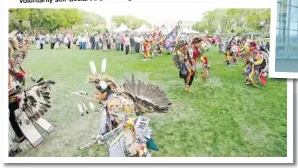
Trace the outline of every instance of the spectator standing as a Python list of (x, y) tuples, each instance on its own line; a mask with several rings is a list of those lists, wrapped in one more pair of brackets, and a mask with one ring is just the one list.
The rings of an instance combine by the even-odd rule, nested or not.
[(125, 50), (124, 49), (124, 35), (121, 35), (121, 51)]
[(83, 34), (81, 37), (81, 50), (85, 50), (86, 49), (87, 37), (83, 37), (85, 36)]
[(103, 50), (103, 36), (104, 35), (100, 34), (99, 39), (99, 49), (102, 50)]
[(130, 46), (130, 40), (127, 34), (124, 38), (125, 54), (126, 55), (128, 55)]
[(112, 44), (110, 36), (108, 33), (107, 38), (107, 49), (110, 50), (111, 48), (111, 42)]
[(136, 53), (135, 52), (135, 40), (133, 35), (131, 35), (129, 41), (130, 39), (130, 45), (132, 54)]
[(98, 50), (99, 50), (99, 34), (96, 34), (95, 39), (95, 49)]
[(135, 52), (138, 53), (140, 52), (140, 48), (141, 40), (140, 36), (136, 36), (135, 39)]
[(116, 50), (119, 51), (120, 51), (120, 47), (121, 47), (122, 40), (119, 34), (116, 36)]
[(93, 34), (90, 38), (91, 48), (93, 51), (95, 48), (95, 36)]
[(39, 50), (41, 46), (40, 43), (40, 35), (39, 34), (35, 37), (36, 45), (37, 50)]
[(50, 46), (51, 44), (50, 48), (53, 49), (54, 49), (55, 43), (55, 37), (52, 33), (50, 36)]
[(40, 38), (40, 49), (42, 50), (44, 46), (45, 42), (45, 36), (41, 35), (40, 34), (39, 40)]
[(64, 44), (64, 48), (68, 48), (69, 44), (69, 39), (67, 35), (65, 35), (63, 40)]
[(58, 34), (57, 33), (56, 37), (54, 49), (58, 49), (60, 45), (60, 38)]
[(105, 33), (103, 36), (103, 51), (107, 51), (107, 37)]

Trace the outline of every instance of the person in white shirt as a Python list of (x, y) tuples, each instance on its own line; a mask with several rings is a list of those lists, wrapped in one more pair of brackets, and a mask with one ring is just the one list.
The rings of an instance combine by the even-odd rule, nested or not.
[(99, 50), (99, 40), (100, 38), (98, 33), (95, 37), (95, 46), (96, 50)]
[(40, 42), (40, 49), (42, 50), (44, 46), (45, 42), (45, 36), (44, 36), (40, 34), (39, 36)]
[(66, 34), (64, 38), (63, 41), (64, 39), (64, 44), (65, 48), (67, 48), (69, 44), (69, 39), (67, 35)]
[(81, 49), (83, 50), (87, 49), (86, 48), (87, 37), (82, 36), (81, 38), (81, 42), (82, 46)]
[(140, 36), (136, 36), (135, 39), (135, 52), (138, 53), (140, 52), (140, 47), (141, 41)]
[(38, 51), (39, 50), (41, 46), (40, 41), (41, 43), (40, 36), (39, 34), (38, 34), (35, 39), (36, 43), (36, 47)]

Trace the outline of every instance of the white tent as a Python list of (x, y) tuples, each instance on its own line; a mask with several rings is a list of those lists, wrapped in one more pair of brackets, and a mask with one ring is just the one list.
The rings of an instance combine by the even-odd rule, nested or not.
[(144, 24), (142, 25), (138, 28), (132, 31), (139, 33), (144, 33), (152, 31), (151, 30), (149, 27)]
[(190, 30), (186, 29), (183, 29), (179, 31), (182, 33), (186, 33), (186, 34), (190, 33)]
[(128, 26), (123, 24), (123, 22), (119, 27), (114, 30), (114, 32), (123, 32), (131, 30), (127, 27)]
[(189, 32), (191, 34), (198, 34), (200, 33), (194, 30), (190, 29)]

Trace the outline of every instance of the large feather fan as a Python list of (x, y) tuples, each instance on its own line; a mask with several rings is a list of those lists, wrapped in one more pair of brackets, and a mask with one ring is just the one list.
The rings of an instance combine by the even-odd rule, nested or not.
[(176, 53), (173, 57), (173, 61), (175, 66), (179, 69), (181, 69), (182, 65), (184, 61), (184, 56), (182, 54)]
[(46, 112), (47, 112), (50, 107), (51, 107), (50, 103), (50, 87), (55, 84), (55, 82), (50, 80), (44, 81), (42, 77), (41, 79), (37, 80), (33, 86), (23, 92), (24, 99), (22, 101), (23, 105), (22, 103), (23, 110), (31, 121), (36, 121)]
[(184, 52), (186, 50), (188, 50), (189, 45), (186, 40), (182, 40), (178, 41), (175, 45), (175, 53), (173, 57), (173, 61), (175, 66), (179, 69), (180, 69), (184, 61), (184, 56), (181, 52), (181, 51)]
[(157, 112), (164, 113), (168, 112), (172, 104), (166, 96), (165, 92), (160, 89), (159, 86), (154, 85), (149, 83), (146, 83), (142, 81), (135, 82), (133, 74), (131, 80), (126, 80), (126, 82), (124, 82), (122, 86), (124, 90), (124, 93), (130, 97), (134, 102), (137, 107), (140, 111), (145, 113), (148, 112)]

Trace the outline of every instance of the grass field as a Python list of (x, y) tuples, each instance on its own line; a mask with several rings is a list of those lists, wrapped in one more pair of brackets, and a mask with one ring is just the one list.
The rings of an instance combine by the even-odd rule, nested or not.
[(204, 55), (209, 57), (211, 68), (211, 79), (203, 82), (200, 77), (195, 78), (191, 93), (185, 93), (183, 80), (178, 77), (178, 70), (173, 66), (172, 55), (165, 55), (146, 62), (141, 61), (142, 56), (137, 54), (124, 55), (123, 52), (111, 52), (68, 50), (54, 50), (46, 49), (38, 52), (33, 46), (23, 68), (31, 75), (37, 78), (41, 76), (47, 79), (56, 80), (56, 85), (53, 90), (52, 101), (52, 108), (44, 117), (56, 127), (53, 133), (45, 136), (45, 142), (38, 147), (17, 156), (42, 156), (46, 157), (73, 156), (108, 156), (107, 149), (103, 146), (96, 145), (84, 150), (77, 149), (91, 141), (90, 135), (99, 132), (99, 116), (92, 113), (85, 117), (80, 116), (77, 106), (80, 98), (71, 95), (69, 91), (85, 90), (93, 96), (93, 86), (87, 83), (87, 77), (90, 73), (89, 61), (94, 60), (99, 70), (102, 58), (107, 58), (107, 74), (115, 78), (117, 82), (121, 82), (124, 76), (134, 73), (137, 78), (160, 85), (167, 93), (173, 104), (173, 110), (166, 114), (146, 114), (151, 120), (151, 125), (154, 130), (153, 136), (161, 151), (153, 152), (153, 156), (174, 156), (178, 157), (211, 156), (287, 156), (287, 127), (287, 108), (287, 87), (286, 80), (274, 79), (269, 79), (267, 87), (255, 88), (245, 85), (243, 76), (241, 76), (242, 62), (237, 66), (230, 68), (223, 64), (223, 56), (219, 55), (217, 48), (213, 48)]

